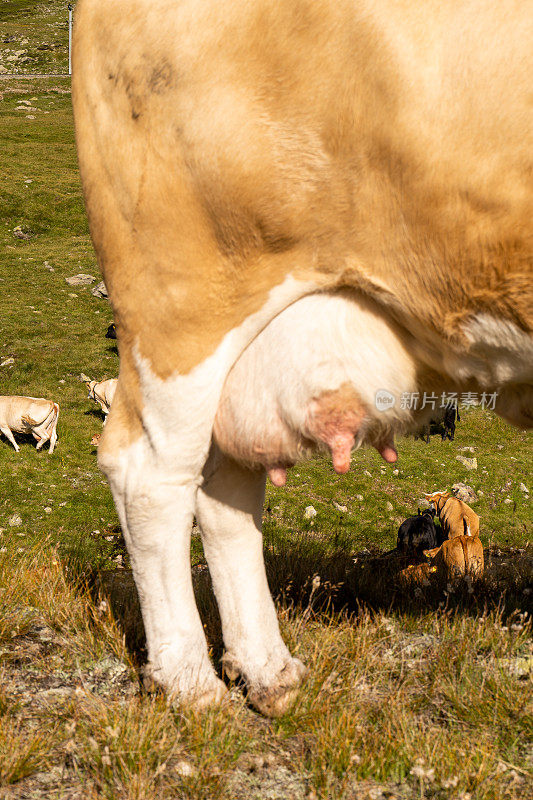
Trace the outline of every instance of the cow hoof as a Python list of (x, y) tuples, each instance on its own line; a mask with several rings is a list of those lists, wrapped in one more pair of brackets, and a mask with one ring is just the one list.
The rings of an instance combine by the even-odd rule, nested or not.
[(235, 680), (242, 675), (247, 683), (247, 698), (250, 704), (262, 714), (269, 717), (279, 717), (286, 713), (294, 703), (300, 686), (308, 671), (302, 662), (295, 658), (290, 658), (276, 675), (266, 683), (257, 681), (251, 682), (246, 681), (246, 673), (231, 654), (226, 653), (222, 660), (224, 672), (230, 680)]
[(221, 704), (228, 695), (228, 690), (224, 682), (214, 675), (200, 685), (185, 688), (176, 684), (171, 685), (158, 679), (148, 664), (143, 671), (143, 685), (146, 691), (150, 693), (164, 691), (173, 705), (198, 711)]

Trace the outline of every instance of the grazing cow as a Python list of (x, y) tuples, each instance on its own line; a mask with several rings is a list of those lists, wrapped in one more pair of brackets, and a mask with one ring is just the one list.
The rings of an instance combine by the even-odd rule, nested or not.
[(428, 444), (430, 443), (430, 434), (435, 433), (440, 433), (443, 442), (447, 436), (452, 442), (455, 432), (455, 420), (460, 421), (459, 412), (455, 404), (449, 404), (440, 409), (438, 414), (432, 413), (430, 420), (418, 431), (414, 435), (415, 439), (419, 438), (423, 440)]
[(106, 416), (109, 414), (111, 406), (116, 390), (118, 382), (118, 379), (109, 379), (98, 382), (94, 380), (85, 381), (88, 391), (88, 398), (93, 400), (100, 405), (102, 411)]
[(16, 452), (20, 449), (15, 440), (12, 431), (27, 434), (32, 434), (36, 441), (38, 451), (45, 442), (49, 441), (49, 453), (53, 453), (57, 438), (56, 430), (59, 412), (59, 404), (42, 398), (19, 396), (0, 396), (0, 431), (11, 442)]
[[(329, 449), (336, 472), (347, 471), (352, 447), (368, 441), (390, 462), (395, 461), (394, 432), (414, 430), (428, 417), (404, 400), (404, 393), (497, 392), (496, 411), (516, 425), (532, 426), (533, 358), (531, 283), (532, 24), (528, 5), (509, 0), (500, 3), (372, 0), (255, 0), (155, 3), (150, 0), (79, 0), (76, 7), (72, 88), (79, 162), (92, 237), (119, 331), (120, 375), (112, 410), (97, 453), (111, 486), (140, 595), (148, 648), (146, 679), (165, 688), (180, 701), (203, 705), (219, 700), (227, 690), (213, 670), (193, 594), (188, 544), (194, 514), (199, 522), (222, 620), (227, 675), (244, 677), (252, 704), (269, 715), (285, 711), (305, 671), (282, 642), (262, 560), (261, 515), (266, 469), (275, 483), (283, 484), (288, 466), (317, 446)], [(272, 399), (265, 419), (245, 415), (266, 397)], [(330, 318), (341, 309), (355, 335), (349, 345), (340, 320)]]
[(418, 508), (418, 514), (407, 519), (401, 524), (398, 531), (397, 544), (397, 549), (406, 554), (413, 554), (422, 555), (423, 551), (437, 547), (439, 543), (437, 532), (433, 519), (434, 515), (433, 511), (426, 509), (421, 514)]
[(463, 535), (474, 537), (479, 535), (479, 517), (466, 503), (455, 497), (450, 496), (449, 492), (435, 492), (431, 494), (425, 494), (425, 498), (433, 505), (438, 516), (442, 527), (445, 538), (448, 539)]

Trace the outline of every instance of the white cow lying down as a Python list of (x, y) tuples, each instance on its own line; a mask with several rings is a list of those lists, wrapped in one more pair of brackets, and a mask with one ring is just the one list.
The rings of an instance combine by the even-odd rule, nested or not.
[[(98, 451), (99, 464), (108, 477), (125, 536), (142, 607), (148, 647), (147, 677), (183, 702), (216, 703), (227, 689), (213, 669), (193, 593), (189, 556), (191, 521), (197, 516), (221, 614), (227, 674), (244, 676), (251, 701), (263, 712), (275, 715), (287, 708), (304, 670), (282, 642), (262, 560), (261, 513), (266, 471), (281, 486), (290, 465), (317, 447), (330, 450), (336, 471), (348, 470), (351, 448), (366, 441), (390, 463), (396, 459), (393, 433), (417, 429), (425, 417), (401, 405), (401, 393), (497, 392), (496, 412), (516, 425), (533, 425), (532, 202), (531, 16), (527, 3), (424, 0), (303, 0), (282, 3), (277, 0), (183, 0), (156, 4), (151, 0), (77, 0), (72, 90), (79, 161), (91, 232), (117, 325), (121, 369), (116, 392)], [(390, 403), (376, 408), (375, 392)]]
[(27, 434), (31, 433), (37, 441), (37, 449), (41, 448), (46, 441), (50, 442), (49, 453), (53, 452), (57, 439), (56, 430), (59, 412), (59, 404), (42, 398), (19, 396), (0, 396), (0, 430), (12, 444), (18, 453), (19, 449), (12, 432)]

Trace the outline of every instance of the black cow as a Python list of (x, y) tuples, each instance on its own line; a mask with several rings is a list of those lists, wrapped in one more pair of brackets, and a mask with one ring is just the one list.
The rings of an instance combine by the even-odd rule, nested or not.
[(425, 510), (421, 513), (419, 508), (416, 516), (408, 517), (400, 526), (398, 532), (397, 545), (397, 549), (405, 555), (422, 555), (423, 551), (427, 549), (432, 549), (439, 546), (439, 538), (436, 527), (434, 523), (434, 512), (429, 509)]
[(114, 323), (110, 324), (105, 335), (105, 338), (117, 340), (116, 330), (116, 327)]
[(445, 410), (443, 420), (444, 430), (442, 434), (442, 440), (444, 441), (447, 436), (451, 442), (453, 441), (455, 432), (455, 420), (460, 421), (459, 409), (454, 405), (448, 405)]

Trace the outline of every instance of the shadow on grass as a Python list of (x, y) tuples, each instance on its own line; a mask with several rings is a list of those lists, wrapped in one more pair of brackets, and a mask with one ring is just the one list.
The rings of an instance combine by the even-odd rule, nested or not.
[[(416, 617), (425, 615), (430, 611), (477, 616), (498, 608), (504, 619), (519, 610), (533, 613), (533, 548), (505, 548), (493, 547), (485, 549), (485, 574), (474, 583), (461, 583), (451, 591), (435, 587), (422, 591), (402, 588), (398, 581), (398, 572), (409, 562), (395, 552), (385, 554), (377, 550), (350, 554), (341, 550), (325, 555), (319, 544), (303, 537), (298, 546), (281, 547), (266, 543), (264, 555), (269, 584), (278, 605), (309, 616), (326, 620), (343, 612), (357, 624), (357, 617), (365, 612), (396, 611)], [(131, 570), (105, 570), (91, 576), (90, 583), (95, 597), (106, 596), (114, 616), (124, 632), (127, 646), (138, 666), (146, 660), (145, 637), (139, 603)], [(202, 564), (192, 568), (196, 599), (215, 664), (223, 653), (223, 646), (220, 620), (207, 566)]]

